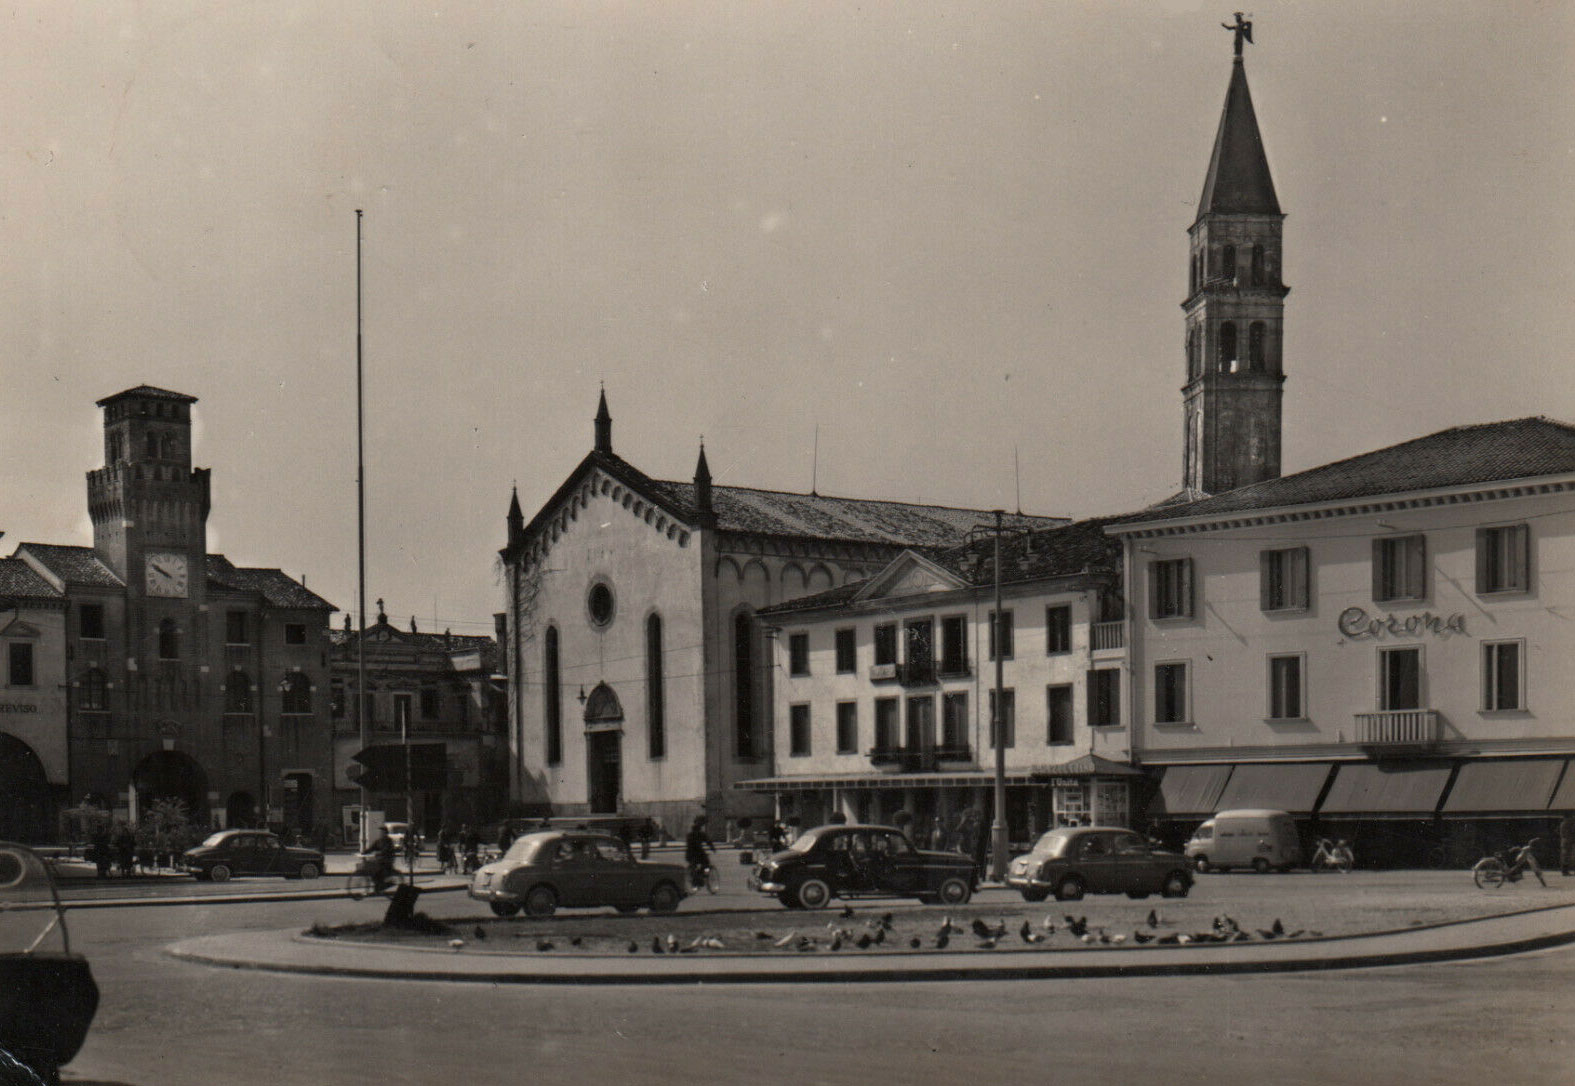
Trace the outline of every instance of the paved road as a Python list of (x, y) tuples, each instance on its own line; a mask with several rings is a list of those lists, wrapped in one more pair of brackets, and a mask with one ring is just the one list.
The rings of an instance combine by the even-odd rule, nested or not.
[[(1105, 1083), (1127, 1079), (1222, 1084), (1378, 1082), (1542, 1084), (1575, 1082), (1570, 1020), (1575, 1008), (1575, 951), (1555, 951), (1485, 962), (1286, 976), (1211, 978), (696, 988), (498, 988), (430, 982), (350, 980), (212, 969), (172, 960), (160, 947), (184, 936), (346, 921), (376, 913), (373, 904), (333, 900), (84, 910), (73, 914), (73, 934), (91, 953), (104, 1001), (83, 1054), (66, 1070), (66, 1081), (144, 1086), (262, 1082), (284, 1086), (350, 1083), (509, 1083), (546, 1078), (558, 1083), (909, 1082), (951, 1080)], [(1295, 875), (1205, 884), (1207, 891), (1274, 903), (1299, 892)], [(423, 898), (422, 908), (445, 918), (475, 915), (475, 905), (454, 893)], [(1376, 904), (1393, 892), (1381, 877), (1352, 880), (1351, 893)], [(749, 897), (714, 899), (749, 908)]]

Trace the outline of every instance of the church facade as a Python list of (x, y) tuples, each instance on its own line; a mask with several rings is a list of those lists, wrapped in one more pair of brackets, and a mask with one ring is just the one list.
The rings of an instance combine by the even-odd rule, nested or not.
[(0, 796), (21, 796), (30, 838), (53, 838), (62, 808), (87, 802), (134, 823), (159, 799), (180, 799), (197, 826), (268, 823), (286, 831), (309, 830), (326, 815), (331, 793), (326, 628), (333, 606), (278, 569), (241, 568), (207, 549), (210, 469), (192, 467), (191, 410), (195, 397), (142, 385), (98, 402), (103, 411), (104, 466), (88, 473), (88, 504), (93, 526), (92, 547), (22, 542), (4, 564), (8, 601), (17, 605), (3, 625), (8, 667), (5, 704), (31, 707), (0, 715)]
[[(771, 814), (772, 797), (735, 787), (740, 781), (770, 775), (773, 757), (771, 632), (755, 617), (760, 608), (871, 576), (904, 550), (953, 547), (992, 516), (986, 511), (714, 486), (703, 448), (691, 481), (655, 481), (612, 451), (612, 422), (604, 394), (596, 417), (594, 448), (528, 523), (515, 497), (509, 511), (504, 563), (512, 796), (531, 813), (627, 813), (657, 817), (672, 833), (702, 810), (721, 822)], [(1013, 526), (1053, 526), (1057, 518), (1011, 517)]]

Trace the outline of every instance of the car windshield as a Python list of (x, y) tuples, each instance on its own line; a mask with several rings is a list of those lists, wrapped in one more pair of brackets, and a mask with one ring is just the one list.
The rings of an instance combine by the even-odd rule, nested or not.
[(511, 862), (520, 863), (534, 863), (542, 843), (546, 838), (540, 835), (530, 835), (518, 839), (512, 844), (503, 858)]
[(1061, 830), (1051, 830), (1042, 835), (1035, 844), (1032, 850), (1033, 855), (1048, 858), (1057, 858), (1064, 854), (1070, 836)]
[(804, 833), (787, 846), (789, 850), (801, 853), (808, 853), (815, 845), (817, 838), (815, 831), (809, 831)]
[(212, 847), (221, 844), (226, 838), (226, 831), (221, 831), (211, 835), (202, 841), (202, 846), (207, 847)]

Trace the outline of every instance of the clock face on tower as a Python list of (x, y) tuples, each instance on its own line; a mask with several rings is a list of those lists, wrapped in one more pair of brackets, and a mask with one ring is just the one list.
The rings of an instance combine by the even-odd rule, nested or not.
[(184, 597), (188, 594), (188, 561), (186, 555), (171, 553), (148, 553), (145, 558), (145, 592), (149, 596)]

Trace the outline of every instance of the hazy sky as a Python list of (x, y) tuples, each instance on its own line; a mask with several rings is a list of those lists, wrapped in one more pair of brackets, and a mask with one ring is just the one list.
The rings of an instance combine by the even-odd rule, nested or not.
[[(4, 375), (0, 554), (25, 541), (90, 544), (84, 473), (102, 464), (98, 399), (143, 382), (198, 396), (196, 462), (214, 469), (210, 548), (240, 564), (283, 567), (342, 608), (356, 607), (354, 208), (364, 208), (369, 601), (383, 595), (396, 621), (485, 633), (501, 601), (494, 568), (512, 483), (529, 517), (590, 447), (598, 383), (606, 381), (617, 452), (656, 478), (689, 478), (702, 433), (717, 483), (807, 491), (817, 424), (821, 493), (1011, 508), (1017, 449), (1024, 510), (1082, 516), (1135, 509), (1179, 488), (1186, 245), (1230, 71), (1229, 4), (1068, 2), (394, 2), (131, 3), (31, 0), (0, 14), (0, 362)], [(1286, 223), (1285, 471), (1289, 472), (1459, 424), (1540, 413), (1575, 420), (1569, 345), (1575, 338), (1575, 8), (1566, 1), (1258, 3), (1247, 69)]]

